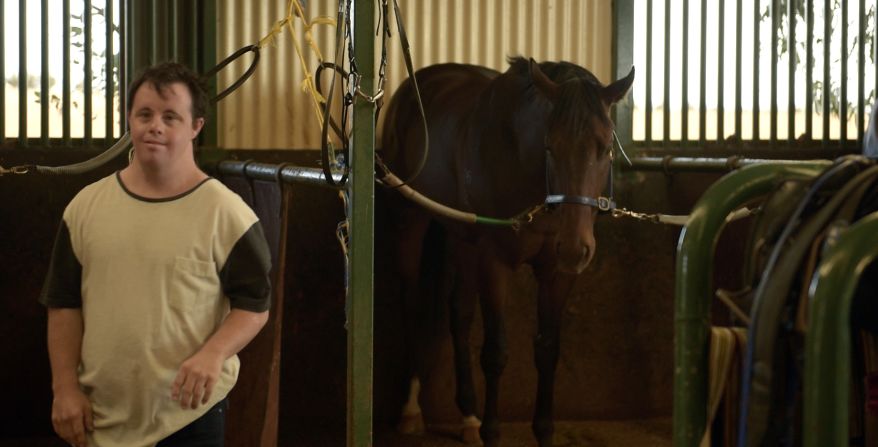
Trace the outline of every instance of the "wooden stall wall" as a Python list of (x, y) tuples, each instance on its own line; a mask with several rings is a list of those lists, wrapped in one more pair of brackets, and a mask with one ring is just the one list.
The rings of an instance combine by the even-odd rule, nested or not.
[[(556, 420), (668, 417), (671, 409), (672, 370), (674, 255), (679, 228), (602, 216), (596, 227), (598, 250), (592, 265), (583, 273), (567, 305), (562, 330), (562, 349), (557, 376)], [(279, 438), (282, 443), (318, 439), (343, 440), (345, 419), (346, 344), (342, 255), (335, 237), (335, 227), (343, 217), (339, 198), (332, 190), (300, 186), (291, 188), (290, 216), (287, 231), (279, 412)], [(0, 439), (50, 436), (50, 378), (45, 343), (45, 311), (36, 301), (46, 270), (53, 239), (64, 206), (82, 186), (122, 166), (118, 163), (81, 177), (0, 176), (0, 308), (0, 357), (8, 360), (0, 371), (0, 382), (9, 386), (0, 411)], [(375, 353), (375, 419), (377, 432), (394, 425), (405, 391), (402, 362), (402, 328), (392, 278), (387, 275), (389, 256), (382, 248), (388, 226), (382, 221), (379, 191), (376, 244)], [(526, 421), (531, 417), (536, 381), (532, 349), (535, 330), (535, 282), (526, 268), (516, 277), (516, 294), (507, 300), (510, 358), (503, 380), (501, 416), (506, 421)], [(698, 174), (628, 173), (618, 178), (617, 201), (622, 205), (646, 211), (685, 213), (717, 175)], [(446, 336), (438, 351), (439, 367), (424, 385), (423, 403), (428, 422), (456, 422), (459, 416), (453, 402), (450, 344)], [(311, 151), (233, 151), (226, 155), (240, 159), (258, 154), (261, 161), (313, 165), (318, 153)], [(731, 256), (722, 255), (717, 270), (719, 281), (733, 282), (738, 274), (722, 267), (734, 264), (734, 241), (730, 242)], [(0, 153), (0, 164), (5, 166), (32, 159), (32, 153)], [(42, 154), (37, 161), (70, 162), (82, 154)], [(479, 325), (474, 328), (474, 356), (478, 356), (481, 336)], [(481, 389), (481, 376), (476, 372), (477, 386)]]

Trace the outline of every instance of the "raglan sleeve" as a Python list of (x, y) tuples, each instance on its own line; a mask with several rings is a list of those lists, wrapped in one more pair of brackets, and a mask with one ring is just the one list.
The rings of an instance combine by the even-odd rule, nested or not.
[(269, 310), (271, 289), (270, 278), (271, 260), (269, 248), (260, 222), (256, 221), (242, 235), (235, 243), (228, 256), (220, 272), (220, 277), (223, 293), (230, 299), (230, 307), (255, 312), (261, 312)]
[(51, 308), (80, 308), (82, 304), (81, 290), (82, 272), (82, 267), (74, 252), (67, 223), (63, 218), (57, 232), (46, 279), (38, 299), (40, 303)]

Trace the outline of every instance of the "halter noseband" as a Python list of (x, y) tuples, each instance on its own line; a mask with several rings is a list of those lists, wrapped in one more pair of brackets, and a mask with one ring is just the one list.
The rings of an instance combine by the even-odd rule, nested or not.
[(552, 194), (553, 185), (552, 178), (554, 164), (554, 160), (548, 145), (546, 143), (546, 190), (547, 194), (544, 203), (546, 205), (571, 204), (587, 206), (596, 208), (602, 212), (612, 211), (616, 208), (616, 204), (613, 198), (613, 178), (612, 153), (611, 154), (611, 161), (607, 183), (605, 190), (608, 191), (608, 196), (599, 196), (595, 198), (587, 196), (575, 195)]

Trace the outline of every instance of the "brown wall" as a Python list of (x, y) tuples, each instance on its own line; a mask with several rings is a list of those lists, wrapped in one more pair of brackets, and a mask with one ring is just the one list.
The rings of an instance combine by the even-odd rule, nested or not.
[[(562, 328), (562, 350), (557, 374), (556, 419), (665, 417), (671, 415), (674, 260), (678, 228), (604, 216), (597, 225), (598, 252), (593, 263), (581, 277), (569, 301)], [(333, 232), (342, 217), (340, 203), (334, 192), (319, 187), (294, 187), (288, 238), (282, 364), (280, 437), (285, 443), (327, 434), (343, 443), (345, 419), (346, 345), (342, 257)], [(0, 439), (50, 434), (50, 379), (45, 344), (45, 311), (36, 301), (47, 267), (48, 257), (63, 207), (81, 187), (119, 167), (119, 163), (84, 177), (0, 176), (0, 340), (0, 357), (7, 366), (0, 369), (0, 380), (7, 388), (0, 410)], [(377, 431), (394, 423), (405, 388), (401, 356), (402, 343), (398, 307), (384, 269), (389, 258), (382, 250), (382, 234), (376, 236), (376, 278), (375, 317), (375, 418)], [(502, 383), (501, 416), (504, 420), (529, 420), (535, 396), (532, 338), (535, 332), (535, 282), (526, 268), (515, 279), (520, 294), (508, 298), (507, 312), (510, 358)], [(716, 175), (697, 174), (627, 173), (617, 179), (617, 201), (623, 206), (648, 212), (685, 213)], [(438, 355), (440, 365), (425, 385), (424, 406), (428, 421), (456, 421), (459, 416), (453, 404), (450, 346), (446, 337)], [(265, 161), (289, 161), (309, 166), (319, 157), (314, 151), (237, 153)], [(40, 160), (54, 165), (72, 161), (78, 154), (44, 154)], [(9, 166), (23, 160), (20, 153), (0, 151), (0, 165)], [(721, 266), (717, 268), (720, 283), (734, 282), (737, 273)], [(720, 245), (734, 256), (735, 240)], [(481, 334), (478, 324), (473, 337), (476, 348), (480, 345)], [(481, 375), (476, 371), (477, 387), (481, 386)]]

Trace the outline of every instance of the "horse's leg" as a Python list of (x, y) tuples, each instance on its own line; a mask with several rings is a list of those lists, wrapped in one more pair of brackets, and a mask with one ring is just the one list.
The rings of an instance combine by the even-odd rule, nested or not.
[(489, 253), (483, 252), (480, 257), (481, 265), (480, 269), (482, 276), (479, 289), (484, 332), (484, 341), (480, 360), (485, 379), (485, 409), (480, 433), (485, 445), (489, 447), (498, 446), (500, 436), (498, 406), (500, 377), (507, 363), (508, 353), (503, 312), (503, 304), (507, 295), (508, 285), (511, 279), (512, 270)]
[(560, 351), (560, 323), (567, 298), (576, 279), (576, 275), (561, 273), (553, 268), (541, 267), (536, 267), (535, 271), (539, 285), (538, 306), (538, 332), (534, 342), (534, 351), (536, 368), (538, 373), (538, 383), (536, 404), (532, 428), (538, 443), (539, 447), (551, 447), (554, 428), (552, 415), (553, 407), (554, 378)]
[(403, 407), (399, 423), (397, 427), (398, 432), (406, 434), (422, 433), (425, 429), (424, 421), (421, 409), (419, 405), (420, 380), (416, 373), (411, 377), (409, 385), (409, 390), (406, 401)]
[(449, 300), (449, 321), (454, 352), (456, 388), (455, 401), (463, 417), (461, 435), (462, 441), (467, 444), (481, 444), (479, 433), (481, 422), (476, 415), (476, 400), (472, 372), (470, 344), (470, 329), (474, 317), (475, 305), (477, 298), (477, 286), (475, 273), (478, 266), (477, 259), (477, 253), (473, 245), (462, 242), (455, 242), (449, 251), (455, 255), (453, 260), (457, 273), (457, 279)]
[(416, 209), (402, 209), (393, 223), (396, 234), (395, 260), (400, 279), (401, 291), (404, 313), (403, 320), (408, 371), (406, 371), (409, 380), (406, 401), (403, 407), (397, 428), (399, 432), (408, 434), (422, 432), (424, 428), (423, 416), (418, 401), (420, 386), (419, 372), (424, 354), (418, 351), (424, 346), (420, 341), (422, 333), (418, 328), (418, 302), (421, 298), (419, 285), (421, 270), (421, 258), (423, 250), (423, 240), (430, 222), (428, 218)]

